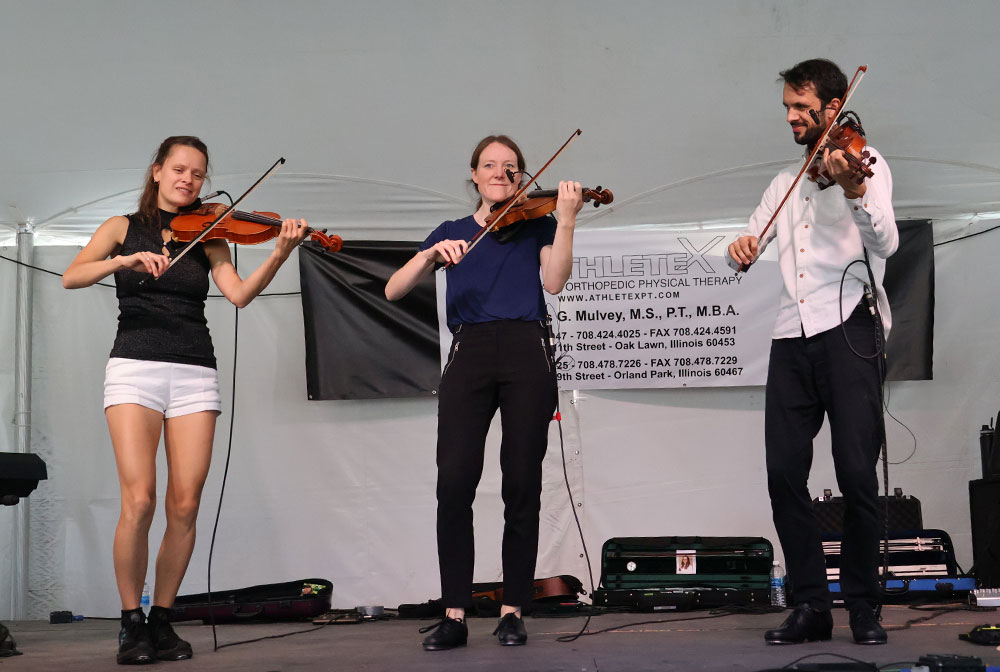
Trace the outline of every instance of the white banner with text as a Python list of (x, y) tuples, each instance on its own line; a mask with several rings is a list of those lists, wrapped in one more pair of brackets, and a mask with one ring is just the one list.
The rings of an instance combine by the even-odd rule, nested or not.
[(587, 389), (764, 385), (767, 366), (781, 280), (772, 249), (745, 273), (736, 274), (726, 263), (727, 246), (735, 237), (733, 233), (614, 230), (575, 231), (572, 277), (558, 296), (545, 295), (554, 330), (558, 372), (561, 389)]

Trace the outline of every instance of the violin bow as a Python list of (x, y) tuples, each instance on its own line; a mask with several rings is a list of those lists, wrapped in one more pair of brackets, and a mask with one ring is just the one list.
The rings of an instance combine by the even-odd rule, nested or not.
[(189, 242), (177, 255), (172, 258), (168, 265), (164, 270), (160, 277), (165, 273), (191, 249), (195, 244), (200, 242), (203, 238), (234, 211), (239, 204), (276, 171), (279, 167), (285, 163), (285, 158), (281, 157), (256, 181), (208, 226), (196, 237)]
[[(582, 134), (581, 130), (577, 129), (570, 137), (535, 174), (527, 183), (517, 190), (507, 203), (494, 218), (493, 224), (483, 227), (473, 236), (465, 253), (466, 254), (473, 249), (486, 234), (495, 229), (497, 224), (502, 218), (518, 201), (529, 188), (535, 183), (537, 179), (559, 155), (564, 150)], [(446, 270), (449, 269), (455, 265), (450, 262), (441, 267)]]
[[(867, 70), (867, 64), (858, 67), (845, 95), (835, 115), (828, 123), (819, 139), (814, 146), (782, 200), (766, 225), (758, 236), (758, 241), (761, 241), (777, 217), (804, 173), (813, 162), (820, 149), (824, 146), (835, 123), (840, 119), (847, 104)], [(752, 264), (756, 262), (756, 258), (749, 264), (741, 264), (736, 273), (747, 272)]]

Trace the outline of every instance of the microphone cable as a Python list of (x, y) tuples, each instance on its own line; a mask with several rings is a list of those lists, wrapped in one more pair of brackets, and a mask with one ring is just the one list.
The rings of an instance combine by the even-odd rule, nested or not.
[[(553, 369), (553, 373), (556, 377), (556, 411), (554, 416), (559, 434), (561, 463), (566, 488), (574, 520), (578, 533), (584, 558), (587, 566), (591, 600), (595, 591), (592, 565), (574, 498), (568, 474), (558, 387), (558, 376), (559, 364), (565, 355), (556, 356), (557, 345), (561, 339), (561, 329), (553, 334), (553, 323), (550, 306), (547, 306), (545, 325), (548, 334), (549, 344), (549, 356)], [(588, 627), (593, 611), (588, 609), (586, 619), (580, 630), (574, 635), (566, 635), (558, 637), (557, 641), (566, 643), (574, 641), (584, 634)]]
[[(864, 248), (864, 259), (855, 259), (846, 266), (841, 277), (838, 304), (841, 323), (841, 330), (846, 344), (853, 354), (862, 359), (875, 360), (878, 379), (878, 395), (879, 411), (877, 425), (879, 436), (879, 458), (882, 463), (883, 496), (882, 527), (882, 570), (879, 580), (879, 602), (875, 610), (875, 619), (879, 622), (886, 595), (889, 570), (889, 481), (887, 447), (887, 438), (885, 424), (885, 391), (887, 370), (886, 366), (884, 326), (878, 306), (878, 289), (870, 263), (867, 248)], [(846, 330), (843, 312), (843, 294), (846, 277), (851, 267), (859, 262), (865, 266), (870, 284), (864, 284), (863, 299), (867, 305), (872, 317), (874, 329), (874, 353), (870, 355), (861, 354), (852, 344)]]

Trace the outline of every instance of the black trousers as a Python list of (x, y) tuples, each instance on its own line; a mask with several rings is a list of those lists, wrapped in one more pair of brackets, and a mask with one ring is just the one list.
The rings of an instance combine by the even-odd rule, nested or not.
[[(788, 581), (797, 603), (824, 610), (831, 607), (820, 535), (807, 483), (813, 456), (813, 440), (823, 424), (824, 412), (829, 418), (836, 479), (845, 501), (840, 581), (846, 607), (866, 605), (873, 608), (879, 602), (878, 565), (879, 525), (876, 466), (882, 438), (881, 387), (878, 359), (864, 359), (850, 351), (840, 327), (809, 337), (772, 340), (765, 401), (765, 437), (768, 484), (774, 522), (786, 561)], [(844, 323), (851, 344), (860, 354), (871, 355), (875, 349), (875, 325), (867, 309), (860, 305)]]
[(556, 405), (557, 383), (544, 325), (537, 322), (501, 321), (462, 326), (455, 334), (439, 390), (437, 465), (437, 541), (444, 607), (469, 607), (474, 565), (473, 503), (483, 468), (485, 439), (493, 416), (500, 409), (502, 436), (500, 456), (505, 521), (502, 548), (505, 605), (528, 606), (531, 598), (537, 552), (542, 471), (541, 466), (547, 446), (548, 428)]

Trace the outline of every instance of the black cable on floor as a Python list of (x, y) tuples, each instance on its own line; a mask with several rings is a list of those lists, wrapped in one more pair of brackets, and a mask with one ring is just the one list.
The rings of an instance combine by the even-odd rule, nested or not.
[(796, 669), (793, 666), (803, 661), (813, 658), (827, 656), (842, 660), (846, 660), (866, 666), (873, 672), (877, 672), (880, 668), (872, 663), (841, 654), (831, 653), (824, 653), (820, 652), (806, 655), (794, 660), (780, 668), (766, 668), (755, 672), (778, 672), (781, 670)]
[[(321, 625), (310, 628), (277, 635), (272, 635), (246, 640), (229, 643), (221, 645), (216, 645), (215, 650), (240, 645), (258, 642), (272, 639), (276, 639), (313, 632), (326, 628), (329, 625)], [(215, 635), (213, 623), (213, 639)]]
[(598, 630), (578, 633), (577, 635), (573, 635), (571, 639), (566, 636), (557, 638), (557, 641), (564, 642), (574, 641), (578, 638), (584, 636), (590, 636), (643, 625), (666, 624), (677, 622), (684, 622), (716, 619), (736, 615), (735, 613), (727, 611), (723, 612), (717, 612), (714, 610), (707, 615), (692, 616), (669, 619), (659, 619), (631, 622)]

